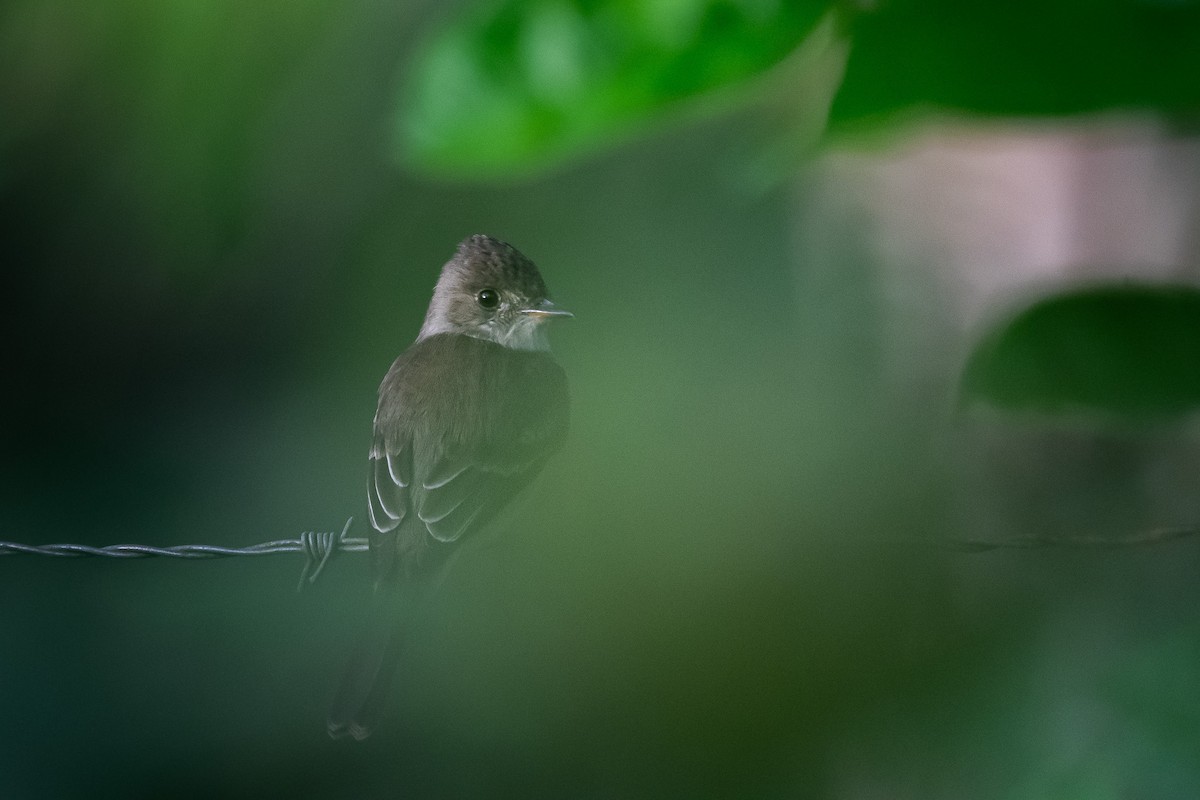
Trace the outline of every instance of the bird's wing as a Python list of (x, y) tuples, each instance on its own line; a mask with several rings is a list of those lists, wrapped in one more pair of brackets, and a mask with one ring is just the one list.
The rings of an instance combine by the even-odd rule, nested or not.
[[(540, 354), (514, 352), (494, 344), (462, 336), (437, 336), (417, 343), (398, 359), (383, 381), (376, 421), (368, 495), (372, 527), (381, 535), (373, 537), (372, 551), (419, 551), (430, 541), (453, 542), (487, 521), (528, 484), (566, 437), (569, 404), (564, 373), (552, 359)], [(383, 564), (396, 563), (388, 555)]]
[(487, 521), (534, 477), (545, 462), (545, 456), (530, 458), (499, 458), (476, 452), (465, 452), (457, 454), (448, 453), (436, 461), (420, 481), (419, 488), (414, 492), (416, 513), (431, 537), (441, 542), (455, 542), (471, 529)]
[(497, 347), (504, 357), (490, 362), (507, 370), (504, 378), (483, 384), (521, 387), (517, 390), (493, 391), (474, 412), (485, 416), (487, 423), (472, 429), (484, 430), (486, 437), (471, 442), (449, 438), (415, 442), (413, 508), (431, 537), (441, 542), (455, 542), (472, 529), (482, 526), (533, 480), (553, 453), (563, 444), (568, 426), (568, 399), (563, 371), (550, 359), (540, 355), (514, 354)]

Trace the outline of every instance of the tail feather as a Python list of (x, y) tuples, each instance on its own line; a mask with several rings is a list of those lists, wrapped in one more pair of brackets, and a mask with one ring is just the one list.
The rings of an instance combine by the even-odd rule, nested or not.
[(351, 654), (344, 677), (332, 704), (327, 723), (328, 734), (334, 738), (352, 737), (357, 740), (365, 739), (374, 729), (388, 701), (397, 668), (403, 638), (399, 630), (379, 635), (369, 634)]
[(343, 679), (334, 698), (327, 721), (327, 730), (332, 738), (352, 737), (360, 741), (369, 736), (385, 712), (410, 626), (428, 597), (436, 592), (449, 567), (459, 552), (459, 548), (438, 547), (422, 554), (421, 571), (415, 574), (402, 574), (394, 563), (376, 564), (376, 571), (384, 575), (377, 582), (358, 645), (350, 654)]
[(328, 733), (334, 738), (352, 737), (360, 741), (370, 734), (384, 713), (395, 678), (406, 637), (405, 633), (412, 612), (411, 593), (394, 591), (396, 587), (380, 587), (393, 589), (376, 596), (357, 646), (351, 652), (341, 683), (333, 700), (327, 722)]

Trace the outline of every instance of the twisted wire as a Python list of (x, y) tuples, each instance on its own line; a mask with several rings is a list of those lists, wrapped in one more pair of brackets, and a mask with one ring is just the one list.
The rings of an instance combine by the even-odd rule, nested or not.
[(94, 557), (133, 558), (166, 557), (188, 559), (200, 559), (302, 552), (306, 558), (298, 589), (315, 581), (335, 552), (363, 552), (369, 548), (365, 538), (351, 538), (347, 536), (353, 520), (351, 516), (340, 531), (304, 531), (295, 539), (276, 540), (243, 547), (228, 547), (198, 544), (165, 547), (137, 544), (119, 544), (98, 547), (78, 544), (59, 544), (33, 545), (0, 541), (0, 555), (37, 555), (57, 557)]
[(1002, 539), (943, 538), (929, 537), (872, 537), (871, 541), (895, 544), (922, 544), (967, 553), (980, 553), (1006, 549), (1021, 549), (1104, 550), (1158, 545), (1200, 535), (1200, 526), (1181, 526), (1153, 528), (1115, 536), (1077, 535), (1070, 536), (1038, 535), (1015, 536)]
[[(341, 531), (303, 531), (297, 539), (276, 540), (243, 547), (227, 547), (212, 545), (181, 545), (165, 547), (135, 544), (119, 544), (99, 547), (79, 544), (32, 545), (0, 541), (0, 555), (37, 555), (57, 557), (98, 557), (131, 558), (164, 557), (194, 559), (301, 552), (306, 558), (297, 589), (315, 582), (333, 555), (339, 552), (363, 552), (368, 550), (368, 539), (347, 537), (353, 518), (349, 517)], [(1154, 545), (1200, 535), (1200, 526), (1156, 528), (1116, 537), (1086, 536), (1062, 537), (1023, 536), (999, 540), (907, 537), (871, 537), (872, 541), (895, 544), (912, 544), (945, 548), (967, 553), (978, 553), (1004, 549), (1108, 549)]]

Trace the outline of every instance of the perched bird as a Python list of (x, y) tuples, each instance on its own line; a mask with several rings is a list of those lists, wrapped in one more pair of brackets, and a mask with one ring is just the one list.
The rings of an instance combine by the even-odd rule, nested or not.
[(376, 594), (362, 645), (351, 656), (349, 667), (328, 719), (329, 735), (366, 738), (382, 713), (411, 616), (464, 542), (478, 537), (495, 515), (540, 472), (549, 457), (561, 447), (567, 433), (569, 405), (565, 374), (550, 354), (545, 322), (572, 315), (550, 303), (544, 282), (534, 263), (510, 245), (482, 234), (466, 238), (443, 268), (417, 340), (396, 359), (380, 384), (368, 478), (369, 542)]

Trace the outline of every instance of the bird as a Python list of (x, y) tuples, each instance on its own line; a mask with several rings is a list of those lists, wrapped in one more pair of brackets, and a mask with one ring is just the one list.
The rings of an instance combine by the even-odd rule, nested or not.
[(466, 543), (479, 540), (502, 509), (527, 487), (564, 443), (569, 425), (569, 396), (565, 372), (550, 353), (546, 323), (574, 315), (552, 303), (537, 265), (512, 245), (479, 233), (463, 240), (442, 268), (418, 337), (393, 363), (380, 384), (369, 457), (368, 498), (368, 544), (374, 588), (361, 642), (353, 651), (327, 721), (330, 736), (365, 739), (381, 720), (409, 624)]

